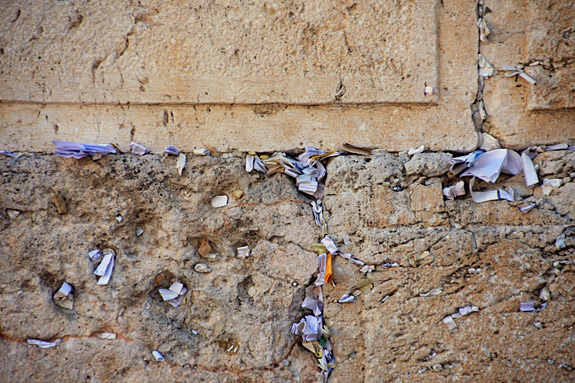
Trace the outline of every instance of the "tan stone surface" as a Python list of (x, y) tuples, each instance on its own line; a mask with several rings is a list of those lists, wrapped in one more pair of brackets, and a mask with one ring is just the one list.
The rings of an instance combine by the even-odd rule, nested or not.
[[(11, 149), (39, 151), (51, 149), (50, 139), (129, 144), (132, 127), (139, 142), (160, 151), (166, 142), (176, 140), (183, 149), (209, 145), (224, 149), (290, 150), (307, 143), (332, 149), (347, 141), (399, 151), (423, 144), (436, 150), (472, 150), (478, 143), (469, 108), (477, 91), (476, 74), (477, 34), (475, 24), (475, 7), (472, 3), (428, 1), (414, 3), (392, 2), (381, 4), (342, 2), (283, 3), (259, 2), (242, 8), (232, 5), (227, 9), (219, 3), (197, 4), (151, 2), (138, 5), (64, 2), (6, 2), (0, 39), (4, 54), (0, 56), (0, 144)], [(347, 90), (339, 101), (334, 98), (341, 81)], [(423, 95), (425, 83), (434, 88), (434, 95)]]
[[(523, 1), (513, 3), (495, 0), (487, 0), (484, 5), (492, 11), (484, 16), (493, 33), (489, 37), (489, 42), (481, 42), (480, 51), (497, 70), (496, 76), (485, 81), (484, 98), (490, 127), (486, 129), (508, 147), (520, 148), (535, 144), (541, 144), (571, 141), (575, 139), (575, 62), (573, 58), (575, 54), (575, 9), (570, 1), (545, 1), (541, 2)], [(499, 71), (505, 65), (519, 65), (526, 65), (525, 71), (537, 81), (537, 85), (531, 85), (522, 79), (504, 77), (505, 72)], [(533, 63), (540, 63), (534, 66), (528, 66)]]
[[(166, 381), (245, 382), (317, 382), (316, 359), (299, 345), (299, 338), (288, 333), (291, 323), (307, 313), (300, 305), (317, 269), (317, 255), (310, 250), (320, 235), (307, 198), (297, 192), (291, 179), (281, 174), (268, 177), (245, 173), (242, 156), (190, 157), (182, 177), (177, 175), (174, 156), (116, 154), (95, 162), (35, 154), (0, 160), (0, 343), (5, 353), (1, 377), (10, 382), (48, 381), (75, 382), (79, 380), (141, 382)], [(407, 174), (406, 165), (414, 158), (384, 154), (368, 157), (350, 156), (334, 158), (328, 165), (325, 205), (329, 231), (342, 249), (378, 268), (365, 277), (353, 263), (335, 256), (332, 273), (335, 285), (324, 285), (326, 322), (331, 329), (336, 365), (329, 382), (547, 381), (570, 382), (574, 378), (573, 329), (575, 322), (573, 288), (575, 281), (573, 264), (554, 267), (555, 260), (575, 261), (575, 235), (567, 236), (564, 250), (554, 246), (557, 236), (575, 224), (573, 194), (574, 152), (560, 151), (542, 154), (535, 160), (541, 177), (564, 179), (565, 184), (544, 198), (538, 188), (520, 198), (538, 205), (529, 214), (519, 212), (519, 202), (495, 201), (477, 205), (466, 197), (444, 202), (440, 186), (453, 183), (452, 177), (434, 171), (434, 161), (448, 154), (417, 156), (418, 170)], [(96, 247), (113, 247), (118, 255), (110, 285), (98, 287), (87, 252)], [(185, 282), (189, 290), (178, 309), (163, 303), (157, 291), (175, 279)], [(70, 311), (54, 305), (51, 296), (64, 280), (74, 285), (75, 307)], [(549, 306), (539, 313), (518, 312), (519, 301), (544, 302), (538, 295), (544, 286), (550, 293)], [(467, 304), (477, 305), (481, 311), (455, 320), (458, 327), (450, 332), (441, 319)], [(56, 348), (44, 350), (23, 343), (27, 338), (64, 339)], [(222, 258), (212, 262), (202, 259), (197, 250), (204, 237)], [(50, 197), (58, 191), (67, 203), (68, 214), (59, 215)], [(223, 194), (230, 196), (229, 206), (216, 210), (210, 206), (211, 197)], [(236, 246), (250, 244), (254, 255), (242, 261), (234, 256)], [(233, 340), (241, 346), (238, 355), (227, 355), (221, 348)], [(209, 264), (213, 272), (201, 275), (192, 268), (200, 261)], [(358, 298), (351, 304), (336, 303), (343, 294), (352, 292)], [(101, 340), (96, 335), (104, 331), (118, 334), (118, 340)], [(159, 349), (168, 361), (156, 363), (149, 351)], [(400, 267), (385, 269), (378, 267), (384, 262), (397, 262)], [(239, 200), (230, 194), (239, 188), (246, 193)], [(438, 287), (443, 291), (435, 296), (420, 296)], [(6, 209), (17, 209), (21, 214), (10, 219)], [(515, 179), (503, 176), (498, 187)], [(145, 231), (136, 237), (137, 226)]]
[(314, 0), (309, 1), (259, 1), (247, 3), (241, 1), (191, 2), (144, 1), (137, 4), (127, 1), (114, 1), (79, 3), (22, 1), (11, 3), (3, 14), (1, 35), (4, 41), (0, 98), (8, 100), (51, 102), (114, 103), (283, 103), (314, 104), (332, 102), (341, 82), (347, 89), (342, 99), (352, 103), (394, 102), (429, 103), (437, 97), (424, 95), (425, 84), (438, 88), (437, 22), (436, 1), (414, 2), (375, 1), (363, 2)]
[[(243, 159), (231, 158), (191, 157), (182, 177), (177, 174), (175, 157), (125, 155), (105, 158), (99, 161), (62, 159), (55, 156), (21, 157), (12, 161), (1, 160), (0, 226), (0, 329), (2, 346), (11, 362), (3, 361), (1, 370), (12, 378), (3, 381), (52, 381), (73, 382), (90, 378), (96, 381), (150, 381), (181, 380), (207, 381), (286, 382), (299, 375), (302, 381), (314, 381), (315, 364), (292, 349), (296, 338), (288, 334), (291, 323), (297, 318), (306, 285), (317, 268), (316, 254), (309, 251), (319, 231), (311, 219), (311, 208), (288, 178), (277, 177), (259, 183), (259, 175), (245, 173)], [(94, 271), (96, 264), (87, 257), (90, 250), (114, 248), (118, 256), (109, 286), (98, 286)], [(189, 290), (180, 306), (175, 308), (162, 301), (157, 289), (169, 287), (173, 280), (180, 280)], [(65, 280), (74, 286), (75, 303), (72, 311), (53, 305), (52, 296)], [(55, 349), (41, 350), (20, 342), (29, 338), (52, 339), (61, 338), (65, 341)], [(206, 239), (221, 259), (212, 262), (202, 259), (197, 250), (202, 239)], [(67, 203), (68, 213), (60, 216), (49, 199), (54, 190), (60, 192)], [(226, 207), (215, 209), (210, 206), (212, 196), (226, 194), (231, 199)], [(235, 256), (236, 248), (245, 245), (252, 247), (252, 256), (243, 261)], [(233, 340), (241, 346), (238, 355), (227, 355), (222, 348)], [(196, 273), (192, 267), (199, 262), (208, 263), (213, 271), (207, 274)], [(168, 363), (158, 364), (151, 355), (151, 350), (160, 350)], [(118, 340), (103, 340), (96, 337), (101, 332), (117, 333)], [(6, 215), (6, 207), (22, 213), (13, 220)], [(232, 191), (240, 188), (246, 192), (241, 200), (232, 197)], [(137, 226), (145, 231), (136, 237)], [(294, 355), (298, 360), (282, 363)]]
[[(478, 204), (467, 198), (443, 202), (439, 185), (450, 185), (455, 181), (446, 174), (406, 171), (411, 158), (385, 155), (366, 158), (338, 157), (328, 166), (325, 205), (331, 212), (329, 221), (330, 233), (342, 243), (342, 248), (370, 264), (398, 262), (399, 268), (379, 269), (365, 276), (345, 260), (336, 257), (334, 268), (335, 287), (326, 287), (326, 317), (333, 333), (332, 340), (338, 364), (330, 382), (386, 382), (513, 381), (532, 382), (549, 381), (568, 382), (574, 379), (573, 337), (574, 311), (570, 307), (572, 300), (573, 266), (554, 268), (553, 261), (560, 259), (573, 260), (575, 242), (567, 236), (567, 249), (556, 249), (555, 238), (575, 222), (572, 194), (573, 152), (559, 151), (542, 154), (535, 161), (544, 177), (565, 179), (567, 183), (545, 198), (536, 190), (519, 199), (537, 203), (537, 208), (526, 214), (519, 211), (517, 202), (498, 201)], [(519, 302), (531, 300), (541, 304), (540, 290), (545, 287), (551, 292), (550, 306), (538, 313), (519, 313)], [(441, 319), (468, 304), (477, 305), (481, 311), (455, 320), (458, 327), (450, 332)], [(363, 289), (352, 304), (338, 304), (336, 300), (345, 293), (352, 292), (367, 277), (373, 282), (373, 288)], [(419, 169), (432, 169), (438, 154), (416, 159)], [(439, 288), (441, 293), (426, 298), (419, 295)], [(513, 178), (502, 177), (500, 184), (514, 182)], [(360, 326), (361, 333), (349, 326)]]

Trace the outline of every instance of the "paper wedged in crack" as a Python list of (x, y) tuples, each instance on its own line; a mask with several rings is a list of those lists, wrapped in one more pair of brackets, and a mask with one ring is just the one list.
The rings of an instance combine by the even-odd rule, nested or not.
[(218, 208), (226, 206), (228, 203), (228, 197), (225, 195), (219, 195), (221, 196), (217, 196), (212, 199), (211, 204), (213, 208)]
[(186, 165), (186, 161), (187, 159), (185, 154), (181, 153), (180, 153), (177, 159), (176, 169), (177, 169), (179, 175), (181, 176), (184, 169)]
[(59, 345), (62, 341), (61, 339), (57, 339), (56, 341), (52, 342), (35, 339), (27, 339), (27, 343), (30, 345), (35, 345), (43, 349), (55, 347)]
[(164, 149), (164, 152), (170, 155), (174, 155), (176, 156), (180, 154), (180, 151), (174, 146), (169, 146)]
[(62, 141), (52, 141), (56, 148), (56, 154), (62, 157), (80, 159), (86, 157), (91, 156), (93, 160), (98, 160), (104, 155), (116, 153), (116, 151), (110, 144), (104, 145), (86, 144)]
[(171, 286), (167, 289), (162, 288), (158, 290), (162, 298), (162, 299), (174, 307), (178, 307), (187, 291), (186, 286), (182, 283), (178, 281), (174, 281)]
[(139, 144), (132, 142), (130, 145), (131, 153), (138, 155), (143, 155), (148, 153), (148, 149), (145, 147)]
[(97, 268), (94, 272), (94, 274), (100, 277), (97, 283), (99, 285), (107, 285), (111, 278), (114, 267), (115, 261), (115, 254), (111, 251), (105, 252), (104, 257), (101, 262)]

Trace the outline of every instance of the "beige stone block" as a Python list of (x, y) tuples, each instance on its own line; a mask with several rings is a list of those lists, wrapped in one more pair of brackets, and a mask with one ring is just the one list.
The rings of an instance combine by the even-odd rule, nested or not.
[[(486, 110), (489, 116), (487, 130), (499, 139), (504, 146), (514, 148), (523, 148), (530, 145), (563, 142), (575, 139), (575, 65), (572, 58), (575, 54), (573, 21), (575, 10), (569, 2), (559, 2), (550, 6), (539, 2), (523, 1), (510, 3), (496, 0), (486, 0), (485, 4), (492, 12), (486, 14), (485, 18), (493, 32), (489, 37), (489, 41), (481, 43), (480, 51), (496, 69), (496, 75), (485, 80), (484, 99)], [(532, 85), (520, 78), (514, 77), (506, 78), (502, 66), (524, 64), (525, 70), (537, 83)]]
[[(349, 102), (389, 102), (428, 103), (436, 101), (437, 95), (424, 95), (424, 86), (438, 87), (437, 38), (437, 1), (409, 3), (386, 0), (362, 2), (313, 0), (298, 4), (277, 1), (245, 3), (241, 1), (182, 4), (149, 0), (142, 5), (112, 0), (84, 4), (37, 2), (13, 2), (4, 14), (2, 35), (6, 38), (4, 50), (1, 99), (49, 102), (122, 103), (260, 103), (269, 102), (315, 104), (334, 101), (341, 84), (346, 91), (337, 97)], [(26, 48), (24, 56), (20, 48)]]
[(410, 194), (410, 201), (411, 209), (414, 213), (417, 221), (422, 223), (427, 226), (443, 225), (448, 224), (447, 216), (444, 214), (445, 208), (441, 182), (438, 181), (427, 186), (423, 185), (415, 185), (409, 188)]
[(383, 228), (393, 226), (400, 226), (407, 225), (414, 222), (416, 218), (414, 212), (410, 209), (409, 202), (409, 195), (407, 191), (394, 192), (388, 187), (381, 186), (374, 188), (370, 207), (373, 209), (373, 223), (366, 222), (367, 227)]
[[(185, 4), (151, 1), (136, 5), (127, 2), (53, 3), (16, 1), (6, 4), (0, 24), (0, 45), (4, 53), (0, 62), (1, 144), (15, 150), (49, 150), (51, 139), (128, 144), (131, 138), (158, 151), (171, 140), (184, 149), (209, 145), (222, 149), (286, 150), (309, 144), (332, 149), (347, 141), (397, 151), (424, 144), (433, 150), (472, 150), (478, 142), (468, 108), (475, 97), (477, 36), (473, 4), (445, 3), (434, 1), (411, 3), (386, 1), (362, 3), (326, 1), (287, 4), (280, 2)], [(435, 88), (433, 94), (424, 94), (425, 85)]]

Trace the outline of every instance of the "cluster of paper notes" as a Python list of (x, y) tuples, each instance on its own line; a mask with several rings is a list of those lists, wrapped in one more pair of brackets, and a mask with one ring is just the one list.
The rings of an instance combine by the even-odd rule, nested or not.
[[(358, 265), (366, 265), (361, 261), (353, 258), (351, 254), (341, 253), (334, 241), (331, 237), (325, 236), (321, 242), (313, 245), (314, 250), (318, 253), (318, 271), (312, 292), (313, 296), (306, 297), (301, 306), (312, 311), (313, 315), (307, 315), (298, 322), (293, 324), (291, 329), (292, 333), (302, 336), (303, 341), (302, 346), (316, 355), (325, 382), (330, 373), (335, 367), (335, 361), (332, 350), (332, 346), (329, 340), (330, 332), (323, 320), (323, 310), (324, 302), (322, 286), (327, 283), (332, 283), (332, 257), (338, 255)], [(340, 303), (350, 303), (355, 300), (355, 296), (351, 294), (346, 294), (337, 301)]]
[(185, 285), (178, 281), (174, 281), (168, 289), (160, 288), (159, 292), (163, 300), (177, 308), (182, 301), (184, 296), (187, 291)]
[[(544, 147), (530, 147), (519, 154), (513, 150), (496, 148), (500, 145), (492, 142), (489, 146), (494, 149), (486, 151), (478, 150), (461, 157), (455, 157), (450, 160), (451, 168), (451, 173), (464, 177), (472, 177), (469, 183), (472, 198), (476, 203), (502, 199), (510, 201), (515, 201), (515, 194), (513, 188), (499, 189), (478, 192), (473, 189), (477, 178), (489, 183), (496, 183), (501, 173), (513, 175), (523, 173), (526, 186), (531, 187), (539, 183), (538, 175), (532, 160), (541, 152), (555, 150), (575, 150), (575, 147), (570, 147), (565, 144), (555, 145)], [(449, 200), (465, 194), (464, 184), (460, 181), (455, 184), (443, 189), (443, 193)], [(561, 186), (562, 180), (550, 180), (544, 179), (542, 187), (544, 195), (549, 195), (553, 189)], [(536, 205), (532, 204), (521, 208), (521, 211), (526, 212), (532, 209)]]
[[(97, 283), (99, 285), (107, 285), (111, 278), (115, 264), (115, 251), (111, 249), (107, 249), (102, 252), (103, 258), (102, 260), (94, 272), (94, 274), (100, 277)], [(89, 254), (92, 260), (96, 260), (100, 258), (100, 254), (99, 251), (94, 251)]]
[(276, 173), (284, 173), (295, 179), (298, 190), (315, 197), (319, 199), (323, 198), (323, 186), (322, 181), (326, 174), (326, 169), (322, 162), (330, 158), (346, 153), (350, 153), (366, 155), (371, 153), (371, 149), (348, 144), (344, 144), (340, 151), (327, 152), (311, 147), (306, 147), (304, 152), (295, 159), (290, 158), (283, 153), (276, 153), (271, 156), (265, 155), (258, 156), (255, 152), (249, 152), (246, 158), (246, 171), (251, 172), (255, 170), (269, 176)]

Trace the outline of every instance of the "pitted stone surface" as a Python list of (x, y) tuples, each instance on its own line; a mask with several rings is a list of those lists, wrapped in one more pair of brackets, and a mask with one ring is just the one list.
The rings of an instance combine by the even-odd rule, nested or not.
[[(98, 161), (62, 159), (53, 155), (25, 154), (18, 158), (0, 158), (0, 291), (0, 342), (6, 355), (2, 371), (10, 382), (46, 381), (115, 380), (134, 382), (159, 380), (219, 382), (317, 382), (317, 359), (299, 345), (300, 339), (288, 333), (291, 324), (307, 313), (299, 307), (318, 267), (312, 244), (321, 239), (307, 198), (297, 193), (292, 179), (280, 174), (268, 177), (245, 173), (242, 156), (190, 157), (182, 177), (177, 175), (176, 158), (156, 155), (111, 155)], [(555, 239), (575, 222), (573, 195), (573, 151), (544, 152), (534, 160), (542, 177), (563, 179), (565, 184), (543, 197), (539, 186), (520, 197), (538, 206), (527, 214), (518, 211), (519, 202), (495, 201), (476, 205), (468, 196), (452, 201), (444, 200), (440, 188), (455, 181), (448, 174), (405, 173), (406, 155), (343, 156), (332, 159), (327, 166), (325, 209), (329, 231), (341, 249), (377, 268), (365, 277), (353, 263), (335, 256), (333, 274), (335, 285), (324, 285), (326, 322), (330, 329), (337, 364), (329, 382), (436, 381), (483, 379), (568, 382), (573, 380), (573, 306), (574, 265), (552, 266), (556, 260), (575, 261), (575, 235), (567, 236), (563, 250), (556, 247)], [(116, 249), (117, 263), (109, 286), (97, 286), (88, 252), (97, 247)], [(162, 302), (157, 290), (178, 279), (190, 289), (178, 309)], [(65, 310), (53, 304), (51, 297), (64, 280), (74, 285), (75, 309)], [(456, 319), (457, 329), (449, 331), (441, 319), (468, 304), (478, 305), (480, 312)], [(533, 313), (518, 312), (519, 302), (531, 300), (541, 304), (540, 289), (547, 288), (551, 295), (546, 309)], [(25, 344), (26, 338), (64, 339), (58, 347), (44, 350)], [(204, 238), (221, 257), (215, 261), (204, 260), (196, 251)], [(59, 191), (67, 203), (68, 214), (59, 215), (49, 196)], [(226, 194), (231, 199), (226, 207), (215, 209), (209, 204), (213, 196)], [(235, 248), (245, 245), (252, 247), (252, 256), (243, 260), (235, 258)], [(193, 271), (198, 262), (207, 263), (213, 271), (204, 275)], [(357, 299), (348, 305), (336, 302), (345, 293), (353, 293)], [(237, 355), (227, 355), (224, 349), (234, 341), (241, 347)], [(96, 335), (105, 331), (118, 334), (118, 340), (101, 340)], [(149, 353), (157, 348), (168, 361), (157, 363)], [(241, 200), (230, 194), (238, 188), (246, 192)], [(383, 262), (397, 262), (399, 267), (381, 268)], [(436, 296), (420, 296), (434, 289), (442, 289)], [(10, 219), (7, 209), (15, 209), (21, 214)], [(497, 188), (515, 178), (503, 176)], [(137, 237), (137, 226), (145, 231)]]
[[(284, 176), (261, 180), (259, 175), (245, 173), (242, 158), (191, 157), (182, 177), (177, 175), (175, 157), (123, 155), (106, 157), (98, 161), (64, 159), (53, 156), (28, 156), (0, 161), (2, 218), (0, 224), (1, 291), (0, 322), (1, 341), (11, 362), (2, 368), (14, 382), (35, 379), (47, 381), (107, 380), (120, 377), (123, 381), (164, 380), (164, 373), (174, 378), (210, 381), (261, 381), (262, 373), (269, 382), (295, 381), (297, 374), (304, 381), (314, 381), (315, 364), (306, 358), (290, 362), (289, 368), (280, 363), (302, 353), (288, 329), (297, 318), (306, 285), (317, 269), (316, 254), (310, 251), (319, 231), (312, 219), (309, 202), (298, 194), (291, 180)], [(98, 287), (88, 252), (96, 248), (113, 248), (118, 255), (110, 285)], [(175, 279), (184, 283), (188, 290), (181, 305), (175, 308), (162, 301), (157, 289), (169, 287)], [(65, 280), (74, 286), (75, 302), (73, 311), (53, 305), (52, 296)], [(65, 339), (56, 349), (41, 350), (9, 340), (17, 338)], [(60, 216), (49, 199), (54, 190), (60, 192), (66, 201), (69, 213)], [(213, 262), (202, 258), (197, 251), (202, 239), (207, 240), (220, 258)], [(210, 206), (211, 197), (224, 194), (230, 197), (227, 207), (215, 209)], [(236, 248), (245, 245), (252, 247), (252, 256), (244, 260), (236, 258)], [(213, 272), (206, 274), (196, 273), (192, 267), (199, 262), (208, 263)], [(227, 355), (223, 350), (229, 342), (237, 342), (241, 348), (237, 355)], [(159, 350), (169, 362), (160, 365), (152, 359), (151, 350)], [(96, 338), (100, 332), (118, 333), (118, 340), (110, 341)], [(7, 217), (5, 209), (17, 209), (21, 214), (13, 220)], [(244, 189), (245, 195), (239, 200), (231, 195), (235, 189)], [(138, 226), (145, 231), (140, 237), (135, 234)]]
[[(330, 162), (324, 205), (330, 211), (329, 220), (330, 233), (341, 245), (343, 250), (370, 264), (398, 263), (400, 267), (380, 268), (365, 276), (343, 258), (335, 257), (333, 277), (335, 284), (324, 289), (327, 302), (325, 314), (333, 333), (332, 340), (339, 367), (334, 372), (330, 382), (402, 382), (407, 381), (430, 382), (486, 380), (495, 381), (514, 379), (531, 382), (551, 379), (563, 382), (572, 381), (575, 371), (569, 370), (575, 361), (570, 349), (575, 316), (566, 313), (573, 299), (566, 287), (573, 283), (573, 265), (557, 268), (551, 266), (556, 259), (575, 259), (575, 241), (568, 235), (565, 249), (557, 249), (554, 241), (566, 228), (575, 224), (573, 201), (566, 193), (572, 193), (573, 152), (560, 151), (541, 154), (535, 160), (545, 177), (566, 179), (567, 183), (543, 198), (539, 186), (519, 198), (537, 203), (537, 208), (526, 214), (519, 211), (518, 202), (498, 201), (476, 204), (469, 198), (443, 201), (441, 186), (451, 185), (456, 180), (443, 172), (426, 174), (427, 167), (405, 172), (409, 158), (386, 155), (369, 158), (339, 157)], [(519, 313), (519, 302), (532, 300), (537, 304), (544, 302), (539, 296), (542, 288), (550, 289), (552, 297), (547, 308), (538, 313)], [(455, 320), (458, 327), (451, 332), (441, 320), (469, 303), (478, 306), (481, 311)], [(338, 297), (353, 292), (357, 299), (351, 304), (337, 304)], [(502, 176), (499, 184), (514, 183), (513, 177)], [(420, 296), (434, 289), (442, 289), (435, 296)], [(426, 155), (441, 162), (442, 154)], [(484, 185), (490, 188), (502, 186)]]

